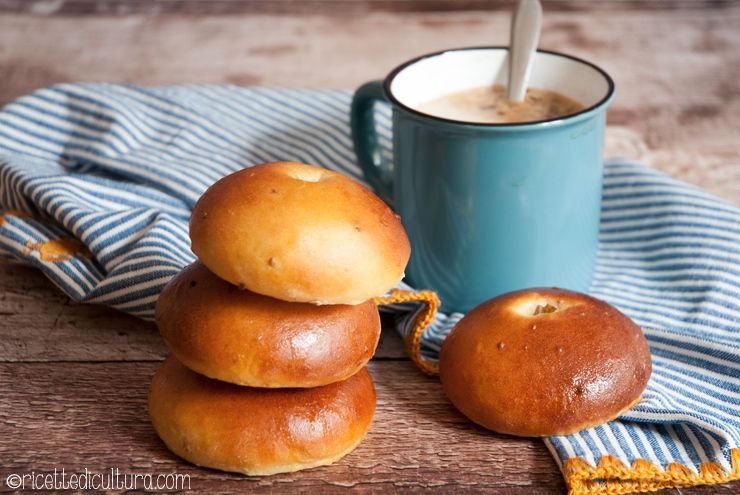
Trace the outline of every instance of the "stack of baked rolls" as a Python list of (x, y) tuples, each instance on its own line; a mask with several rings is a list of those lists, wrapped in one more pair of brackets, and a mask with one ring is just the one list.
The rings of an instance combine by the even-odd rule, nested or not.
[(224, 177), (209, 188), (195, 205), (190, 222), (192, 249), (199, 260), (183, 269), (163, 290), (156, 305), (155, 318), (163, 338), (172, 351), (154, 375), (147, 400), (153, 428), (172, 452), (197, 465), (256, 476), (293, 471), (333, 463), (355, 448), (368, 432), (375, 410), (375, 388), (365, 365), (374, 353), (380, 336), (380, 318), (373, 299), (383, 295), (401, 280), (411, 250), (399, 219), (381, 200), (362, 185), (341, 174), (308, 165), (289, 162), (275, 162), (254, 166)]

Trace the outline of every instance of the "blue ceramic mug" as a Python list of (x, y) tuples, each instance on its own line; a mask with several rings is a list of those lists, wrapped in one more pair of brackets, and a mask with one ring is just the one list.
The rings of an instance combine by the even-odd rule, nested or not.
[[(370, 185), (399, 214), (410, 239), (412, 251), (405, 280), (416, 289), (430, 289), (438, 292), (445, 311), (465, 312), (496, 295), (528, 287), (553, 286), (587, 292), (593, 276), (598, 243), (603, 167), (603, 142), (607, 108), (614, 95), (614, 82), (604, 71), (587, 62), (566, 55), (538, 50), (529, 83), (533, 87), (555, 91), (584, 104), (586, 109), (570, 116), (535, 122), (499, 124), (483, 124), (451, 120), (422, 113), (416, 109), (420, 104), (445, 94), (493, 84), (507, 84), (508, 50), (504, 47), (481, 47), (446, 51), (417, 58), (393, 70), (384, 81), (369, 82), (358, 89), (353, 98), (351, 112), (352, 133), (359, 162)], [(393, 162), (384, 159), (378, 144), (374, 107), (378, 101), (389, 102), (392, 108)]]

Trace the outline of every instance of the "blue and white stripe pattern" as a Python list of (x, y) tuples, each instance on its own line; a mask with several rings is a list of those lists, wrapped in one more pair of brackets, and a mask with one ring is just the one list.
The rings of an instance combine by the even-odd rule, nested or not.
[(625, 161), (608, 163), (604, 186), (597, 274), (589, 293), (616, 306), (641, 326), (649, 342), (653, 363), (653, 373), (642, 402), (617, 421), (567, 437), (550, 438), (546, 444), (561, 462), (573, 457), (580, 457), (596, 465), (602, 452), (608, 452), (628, 465), (638, 458), (649, 460), (660, 468), (675, 462), (697, 471), (702, 463), (718, 463), (731, 472), (730, 451), (740, 446), (740, 208), (657, 172)]
[[(60, 289), (79, 301), (108, 305), (151, 320), (155, 301), (164, 284), (194, 257), (189, 248), (188, 225), (190, 210), (203, 191), (216, 179), (247, 166), (271, 160), (292, 160), (326, 167), (362, 181), (350, 141), (348, 115), (351, 92), (282, 90), (213, 86), (146, 88), (106, 84), (70, 84), (39, 90), (8, 105), (0, 112), (0, 207), (5, 213), (0, 224), (0, 258), (37, 265)], [(730, 469), (729, 451), (740, 446), (740, 209), (658, 172), (627, 161), (613, 160), (606, 164), (598, 270), (590, 293), (613, 304), (642, 326), (649, 341), (654, 363), (653, 375), (642, 402), (619, 420), (575, 435), (545, 440), (560, 464), (576, 456), (595, 464), (607, 453), (629, 465), (636, 459), (646, 459), (661, 468), (675, 462), (697, 471), (700, 464), (713, 461)], [(60, 238), (77, 238), (92, 254), (50, 263), (28, 246)], [(438, 347), (462, 314), (439, 314), (436, 322), (423, 334), (423, 355), (435, 360)], [(410, 303), (386, 308), (399, 314), (399, 332), (408, 333), (419, 305)], [(390, 121), (388, 108), (378, 109), (379, 133), (389, 155)]]

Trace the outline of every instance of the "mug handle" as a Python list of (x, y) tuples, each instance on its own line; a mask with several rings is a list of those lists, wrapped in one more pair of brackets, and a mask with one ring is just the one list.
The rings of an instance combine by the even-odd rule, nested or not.
[(391, 164), (384, 160), (380, 151), (374, 117), (374, 103), (378, 101), (389, 102), (384, 90), (382, 81), (371, 81), (359, 87), (353, 96), (350, 113), (350, 120), (352, 136), (359, 164), (368, 182), (373, 188), (378, 196), (389, 206), (393, 207), (393, 172)]

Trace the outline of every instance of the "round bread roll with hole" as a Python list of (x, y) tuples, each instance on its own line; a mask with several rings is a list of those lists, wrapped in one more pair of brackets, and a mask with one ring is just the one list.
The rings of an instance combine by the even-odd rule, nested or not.
[(275, 162), (257, 165), (226, 176), (211, 186), (198, 201), (191, 216), (190, 231), (193, 252), (215, 274), (233, 284), (261, 294), (289, 301), (319, 304), (357, 304), (384, 294), (401, 280), (410, 254), (410, 244), (398, 216), (366, 187), (344, 175), (310, 165), (288, 162)]
[(640, 327), (611, 305), (585, 294), (553, 288), (523, 290), (501, 295), (479, 305), (462, 318), (442, 344), (439, 357), (440, 378), (444, 391), (452, 403), (471, 420), (486, 428), (502, 433), (532, 437), (570, 434), (613, 420), (639, 402), (653, 369), (648, 344)]
[(319, 306), (307, 303), (292, 303), (240, 289), (216, 276), (201, 263), (197, 261), (185, 268), (169, 282), (159, 297), (155, 310), (155, 319), (164, 340), (175, 356), (188, 367), (209, 377), (237, 384), (258, 387), (315, 387), (346, 379), (364, 367), (376, 349), (381, 331), (380, 316), (372, 299), (357, 305), (329, 305)]
[(369, 431), (377, 401), (371, 376), (364, 368), (348, 379), (321, 387), (294, 389), (273, 389), (245, 387), (214, 380), (196, 373), (179, 362), (174, 356), (169, 356), (161, 365), (153, 377), (148, 394), (148, 406), (150, 418), (156, 432), (173, 453), (199, 466), (252, 475), (268, 475), (305, 469), (336, 462), (355, 448)]

